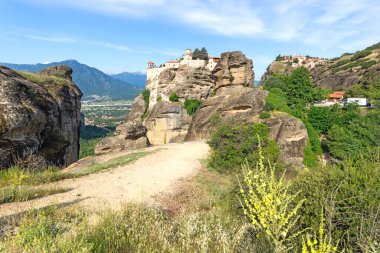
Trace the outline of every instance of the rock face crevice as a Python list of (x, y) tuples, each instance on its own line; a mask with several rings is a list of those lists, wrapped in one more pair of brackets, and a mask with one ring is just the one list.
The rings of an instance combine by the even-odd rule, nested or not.
[(52, 67), (35, 74), (29, 73), (19, 73), (4, 67), (0, 67), (0, 168), (9, 167), (12, 163), (15, 156), (21, 157), (27, 153), (33, 152), (44, 157), (47, 162), (64, 166), (73, 163), (78, 159), (79, 153), (80, 109), (81, 105), (80, 100), (82, 93), (72, 81), (71, 77), (72, 71), (70, 68), (63, 66)]

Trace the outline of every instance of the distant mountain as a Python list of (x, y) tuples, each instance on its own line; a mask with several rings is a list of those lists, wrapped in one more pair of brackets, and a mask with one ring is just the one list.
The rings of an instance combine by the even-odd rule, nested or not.
[(118, 99), (132, 99), (138, 95), (141, 91), (141, 86), (116, 79), (95, 68), (90, 67), (75, 60), (66, 60), (66, 61), (47, 63), (49, 64), (22, 64), (0, 63), (2, 65), (12, 69), (31, 72), (37, 72), (50, 66), (65, 65), (73, 69), (73, 80), (80, 88), (84, 95), (82, 99), (86, 100), (92, 96), (108, 96), (115, 100)]
[(140, 87), (145, 88), (146, 83), (146, 79), (147, 77), (145, 73), (137, 72), (122, 72), (122, 73), (111, 75), (113, 78), (129, 83), (136, 85)]

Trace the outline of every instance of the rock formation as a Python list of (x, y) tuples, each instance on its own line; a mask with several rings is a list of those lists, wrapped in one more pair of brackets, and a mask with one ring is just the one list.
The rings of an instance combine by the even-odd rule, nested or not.
[(128, 121), (120, 125), (116, 129), (118, 135), (111, 137), (107, 137), (102, 140), (96, 145), (95, 150), (95, 154), (99, 155), (113, 151), (125, 150), (142, 148), (148, 146), (148, 140), (146, 137), (147, 130), (145, 126), (142, 125), (141, 121)]
[(78, 160), (79, 150), (80, 112), (81, 105), (80, 100), (82, 93), (72, 81), (71, 76), (72, 70), (66, 66), (51, 67), (36, 74), (24, 72), (16, 72), (7, 68), (0, 66), (0, 167), (4, 168), (12, 164), (14, 157), (21, 157), (28, 153), (33, 152), (44, 157), (47, 162), (53, 163), (59, 165), (68, 165)]
[[(281, 159), (293, 165), (302, 166), (303, 152), (307, 142), (307, 134), (306, 129), (301, 122), (292, 117), (283, 115), (279, 118), (271, 118), (264, 121), (258, 118), (263, 109), (268, 92), (257, 88), (253, 87), (254, 75), (252, 61), (248, 59), (240, 51), (223, 53), (219, 61), (212, 72), (204, 68), (194, 68), (183, 66), (176, 68), (168, 68), (147, 80), (147, 88), (150, 92), (149, 115), (142, 123), (146, 128), (146, 136), (143, 131), (124, 131), (123, 125), (118, 127), (119, 136), (106, 138), (96, 148), (96, 153), (102, 153), (110, 151), (130, 148), (145, 144), (145, 135), (149, 143), (155, 145), (192, 140), (208, 139), (218, 122), (262, 122), (268, 124), (271, 138), (275, 139), (282, 149)], [(128, 119), (132, 121), (141, 120), (141, 116), (145, 111), (145, 104), (143, 99), (140, 95), (135, 101)], [(183, 103), (187, 99), (197, 99), (202, 102), (200, 107), (192, 117), (188, 115)], [(169, 102), (169, 97), (174, 91), (179, 98), (179, 102)], [(137, 145), (134, 141), (136, 132), (141, 140)], [(122, 132), (133, 132), (133, 134), (122, 134)], [(132, 143), (130, 137), (134, 137)]]
[[(346, 53), (339, 57), (332, 59), (322, 61), (314, 65), (307, 64), (300, 64), (303, 66), (308, 68), (314, 83), (318, 86), (329, 88), (336, 90), (346, 90), (353, 85), (364, 85), (373, 79), (377, 79), (380, 74), (380, 47), (378, 43), (361, 51), (351, 54)], [(261, 79), (261, 83), (265, 82), (272, 73), (281, 73), (288, 75), (301, 65), (299, 64), (295, 64), (288, 60), (276, 60), (270, 64)]]
[(254, 79), (253, 65), (252, 60), (246, 58), (242, 52), (238, 51), (228, 52), (222, 54), (220, 60), (213, 71), (213, 75), (215, 79), (215, 88), (216, 90), (221, 87), (238, 85), (239, 86), (252, 86)]
[(156, 104), (145, 121), (145, 125), (147, 129), (147, 136), (150, 143), (154, 145), (159, 144), (163, 144), (175, 142), (182, 142), (186, 137), (191, 120), (191, 116), (188, 115), (182, 103), (172, 103), (164, 101)]
[(298, 167), (303, 167), (304, 150), (307, 144), (308, 139), (308, 135), (307, 130), (303, 122), (296, 118), (286, 113), (277, 113), (276, 117), (271, 117), (262, 121), (269, 127), (269, 138), (275, 140), (279, 146), (281, 150), (280, 155), (280, 160), (287, 164), (294, 165)]

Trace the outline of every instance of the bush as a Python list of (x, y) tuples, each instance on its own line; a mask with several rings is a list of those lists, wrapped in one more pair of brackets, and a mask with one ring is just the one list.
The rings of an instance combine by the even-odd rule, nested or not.
[(141, 119), (144, 120), (149, 114), (149, 106), (150, 94), (150, 90), (145, 89), (141, 94), (142, 95), (145, 102), (145, 105), (146, 107), (145, 111), (142, 116), (141, 114)]
[(271, 110), (276, 110), (286, 112), (290, 114), (291, 114), (291, 110), (287, 104), (287, 100), (286, 95), (281, 89), (277, 88), (273, 88), (269, 90), (269, 93), (265, 100), (265, 104), (264, 109), (270, 111), (272, 111), (269, 109), (274, 108)]
[(348, 161), (342, 164), (341, 168), (333, 166), (328, 166), (315, 169), (305, 170), (300, 173), (294, 182), (291, 188), (293, 193), (297, 193), (301, 189), (303, 190), (298, 197), (299, 200), (306, 199), (305, 203), (300, 210), (301, 217), (299, 223), (300, 229), (310, 228), (314, 230), (318, 230), (320, 213), (322, 209), (326, 211), (327, 230), (333, 241), (340, 241), (340, 248), (352, 249), (345, 252), (377, 252), (371, 251), (363, 250), (363, 246), (380, 239), (380, 224), (377, 219), (379, 219), (380, 196), (378, 193), (380, 190), (380, 166), (379, 153), (380, 149), (378, 147), (374, 149), (365, 151), (361, 155), (362, 158), (354, 163)]
[(178, 102), (179, 100), (179, 99), (176, 93), (174, 92), (175, 93), (171, 93), (169, 97), (169, 101), (174, 102)]
[(354, 61), (365, 57), (371, 54), (373, 52), (370, 50), (364, 50), (362, 51), (357, 52), (351, 57), (351, 61)]
[(191, 115), (195, 114), (195, 113), (199, 107), (200, 107), (201, 103), (198, 99), (186, 99), (184, 104), (185, 108), (186, 109), (188, 114)]
[(224, 171), (233, 170), (240, 167), (241, 163), (246, 160), (250, 163), (256, 163), (259, 157), (257, 150), (258, 144), (257, 135), (260, 135), (264, 155), (273, 163), (277, 161), (280, 150), (275, 141), (268, 139), (268, 133), (269, 131), (267, 126), (263, 124), (243, 124), (237, 123), (235, 124), (230, 123), (226, 124), (221, 124), (212, 134), (208, 143), (211, 148), (211, 155), (209, 161), (209, 166), (219, 171)]
[(271, 116), (270, 112), (266, 111), (264, 111), (260, 113), (260, 118), (263, 119), (270, 118)]
[(279, 253), (286, 252), (292, 248), (291, 241), (295, 239), (300, 233), (294, 229), (299, 217), (298, 212), (302, 205), (305, 199), (294, 201), (300, 191), (293, 193), (288, 192), (289, 186), (284, 180), (285, 172), (280, 178), (276, 178), (275, 173), (275, 168), (270, 165), (264, 167), (264, 158), (260, 144), (260, 140), (258, 146), (259, 160), (256, 166), (252, 168), (246, 163), (242, 164), (243, 174), (243, 181), (240, 187), (240, 192), (243, 198), (241, 204), (244, 210), (244, 214), (248, 217), (252, 224), (258, 231), (257, 237), (263, 236), (268, 238), (272, 245), (273, 252)]

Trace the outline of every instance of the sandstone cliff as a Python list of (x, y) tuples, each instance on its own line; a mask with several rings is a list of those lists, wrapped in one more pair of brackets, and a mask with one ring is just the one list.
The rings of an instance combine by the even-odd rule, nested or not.
[(69, 67), (61, 66), (51, 67), (36, 74), (24, 72), (16, 72), (7, 68), (0, 66), (0, 167), (4, 168), (12, 164), (14, 156), (22, 156), (28, 153), (33, 152), (42, 156), (49, 162), (59, 165), (68, 165), (78, 160), (79, 148), (80, 112), (81, 105), (80, 100), (82, 94), (78, 87), (73, 83), (71, 77), (72, 71)]

